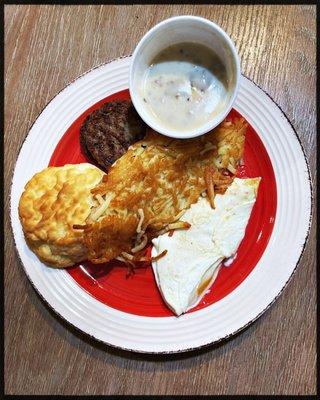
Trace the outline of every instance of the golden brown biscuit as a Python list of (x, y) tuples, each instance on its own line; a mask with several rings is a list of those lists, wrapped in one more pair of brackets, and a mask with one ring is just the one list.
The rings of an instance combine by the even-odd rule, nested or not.
[(73, 224), (83, 225), (94, 203), (90, 190), (100, 182), (104, 173), (96, 167), (87, 163), (73, 165), (66, 165), (62, 167), (49, 167), (34, 175), (26, 185), (19, 203), (19, 214), (26, 240), (28, 245), (41, 261), (51, 266), (63, 268), (87, 259), (87, 250), (83, 243), (83, 231), (73, 230)]

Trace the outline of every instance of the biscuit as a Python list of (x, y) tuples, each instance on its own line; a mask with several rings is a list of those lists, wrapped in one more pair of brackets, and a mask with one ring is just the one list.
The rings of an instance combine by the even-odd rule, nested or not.
[(26, 185), (19, 202), (19, 214), (26, 241), (31, 250), (35, 253), (42, 262), (50, 266), (61, 268), (70, 266), (87, 258), (87, 251), (83, 241), (83, 231), (73, 229), (73, 225), (82, 225), (90, 213), (90, 209), (94, 204), (94, 200), (90, 190), (100, 182), (104, 174), (99, 168), (87, 163), (72, 165), (68, 164), (62, 167), (49, 167), (34, 175)]

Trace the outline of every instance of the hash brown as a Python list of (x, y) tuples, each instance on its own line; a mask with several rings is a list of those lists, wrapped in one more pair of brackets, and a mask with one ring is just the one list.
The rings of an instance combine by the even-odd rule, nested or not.
[(73, 265), (87, 258), (87, 250), (83, 243), (83, 232), (73, 229), (73, 224), (82, 224), (87, 218), (94, 203), (90, 190), (99, 183), (103, 176), (103, 172), (92, 164), (83, 163), (75, 165), (66, 165), (62, 167), (49, 167), (34, 175), (26, 185), (19, 202), (19, 214), (24, 234), (28, 245), (41, 261), (51, 266), (62, 268)]
[(103, 200), (98, 207), (93, 207), (86, 224), (83, 228), (85, 233), (84, 238), (88, 251), (88, 258), (95, 263), (106, 262), (124, 253), (128, 253), (133, 248), (136, 237), (137, 227), (141, 221), (139, 214), (143, 213), (142, 231), (148, 235), (149, 240), (166, 226), (178, 220), (181, 212), (197, 201), (200, 195), (206, 191), (205, 171), (209, 168), (215, 167), (216, 182), (215, 189), (217, 193), (224, 193), (228, 185), (232, 182), (233, 176), (226, 176), (227, 169), (233, 174), (243, 154), (245, 135), (247, 125), (242, 118), (232, 121), (225, 121), (212, 131), (203, 136), (191, 139), (172, 139), (150, 130), (144, 140), (135, 143), (110, 169), (108, 173), (97, 187), (92, 190), (93, 194)]

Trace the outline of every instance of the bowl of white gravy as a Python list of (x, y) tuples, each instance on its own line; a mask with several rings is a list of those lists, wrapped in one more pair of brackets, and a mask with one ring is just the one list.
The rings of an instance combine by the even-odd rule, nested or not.
[(235, 47), (229, 36), (216, 24), (206, 19), (193, 16), (180, 16), (167, 19), (161, 22), (148, 31), (138, 44), (132, 56), (129, 78), (129, 88), (132, 101), (141, 118), (152, 128), (158, 132), (167, 136), (178, 138), (191, 138), (205, 134), (221, 123), (230, 111), (238, 93), (240, 76), (240, 61)]

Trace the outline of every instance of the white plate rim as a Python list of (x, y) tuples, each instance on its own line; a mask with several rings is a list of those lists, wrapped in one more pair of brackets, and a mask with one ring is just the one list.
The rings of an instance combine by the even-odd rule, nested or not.
[[(268, 93), (263, 90), (254, 82), (246, 77), (244, 78), (250, 81), (266, 95), (280, 111), (285, 118), (291, 129), (291, 131), (295, 136), (299, 143), (307, 170), (310, 194), (309, 198), (310, 204), (310, 210), (308, 224), (303, 243), (301, 249), (300, 254), (290, 275), (278, 293), (268, 305), (264, 309), (248, 322), (232, 332), (219, 339), (198, 346), (180, 349), (161, 351), (154, 351), (139, 349), (134, 349), (129, 347), (119, 346), (105, 340), (100, 339), (78, 327), (67, 318), (59, 313), (55, 307), (50, 303), (33, 281), (24, 264), (20, 255), (15, 236), (12, 216), (14, 212), (12, 208), (12, 197), (14, 178), (16, 171), (16, 165), (14, 168), (14, 173), (12, 177), (10, 197), (10, 214), (11, 226), (13, 234), (15, 247), (19, 258), (25, 272), (33, 287), (39, 295), (50, 308), (64, 320), (71, 325), (77, 330), (100, 342), (122, 350), (151, 354), (167, 354), (191, 351), (209, 346), (223, 341), (240, 332), (255, 321), (265, 312), (270, 308), (272, 304), (276, 301), (288, 284), (295, 272), (302, 256), (309, 236), (312, 221), (314, 200), (310, 169), (309, 164), (300, 139), (291, 123), (286, 115)], [(73, 80), (55, 95), (52, 98), (40, 112), (31, 126), (19, 149), (19, 154), (17, 158), (16, 164), (19, 158), (22, 149), (33, 127), (46, 109), (61, 93), (81, 78), (87, 75), (93, 71), (104, 67), (119, 60), (131, 58), (128, 56), (123, 56), (101, 64), (85, 72)]]

